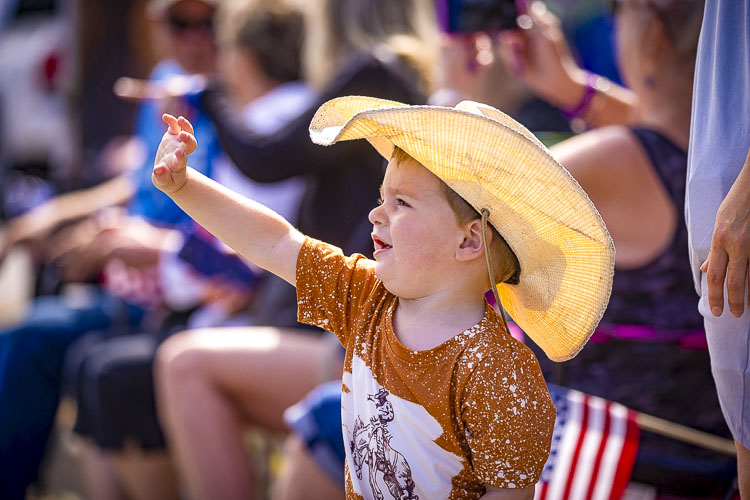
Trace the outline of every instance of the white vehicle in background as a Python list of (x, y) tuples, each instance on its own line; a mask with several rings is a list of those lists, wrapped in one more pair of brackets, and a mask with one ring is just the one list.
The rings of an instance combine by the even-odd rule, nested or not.
[(70, 90), (72, 86), (74, 44), (72, 24), (71, 2), (62, 0), (0, 0), (0, 221), (32, 207), (55, 193), (70, 175), (70, 171), (75, 154), (75, 147), (71, 124)]

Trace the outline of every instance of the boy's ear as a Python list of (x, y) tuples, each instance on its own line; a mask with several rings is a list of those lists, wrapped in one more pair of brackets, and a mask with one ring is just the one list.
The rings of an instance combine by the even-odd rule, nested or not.
[[(483, 258), (484, 252), (481, 230), (481, 223), (480, 219), (476, 219), (465, 226), (464, 236), (463, 240), (459, 245), (456, 252), (456, 259), (459, 261), (469, 261), (478, 258)], [(488, 242), (490, 244), (492, 235), (488, 233)]]

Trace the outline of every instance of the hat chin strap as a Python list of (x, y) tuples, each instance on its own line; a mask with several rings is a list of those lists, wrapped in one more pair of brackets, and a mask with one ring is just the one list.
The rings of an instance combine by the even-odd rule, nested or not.
[(487, 238), (488, 222), (489, 212), (487, 208), (481, 210), (482, 239), (484, 251), (491, 287), (497, 304), (500, 311), (503, 324), (507, 333), (510, 333), (507, 322), (506, 313), (497, 291), (497, 286), (491, 257), (489, 244)]

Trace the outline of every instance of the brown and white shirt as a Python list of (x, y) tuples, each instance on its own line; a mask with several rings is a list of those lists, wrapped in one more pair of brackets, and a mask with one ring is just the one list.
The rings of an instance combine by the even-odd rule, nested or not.
[(346, 498), (396, 498), (400, 499), (477, 498), (485, 493), (485, 485), (500, 488), (522, 488), (537, 482), (549, 452), (556, 412), (534, 354), (504, 330), (500, 316), (488, 306), (482, 321), (431, 350), (413, 351), (401, 344), (394, 333), (392, 319), (399, 298), (387, 291), (374, 272), (374, 262), (359, 255), (345, 257), (339, 248), (308, 238), (299, 253), (296, 272), (299, 320), (335, 333), (347, 350), (342, 385), (342, 420), (346, 459)]

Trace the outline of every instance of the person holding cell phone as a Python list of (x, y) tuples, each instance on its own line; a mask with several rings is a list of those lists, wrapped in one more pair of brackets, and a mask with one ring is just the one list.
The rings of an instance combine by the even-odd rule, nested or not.
[[(694, 68), (704, 4), (702, 0), (613, 1), (618, 67), (627, 87), (619, 86), (580, 67), (566, 42), (558, 18), (541, 2), (533, 2), (520, 21), (522, 29), (501, 36), (502, 54), (529, 87), (559, 107), (585, 131), (550, 148), (593, 199), (612, 234), (617, 252), (612, 298), (598, 331), (578, 358), (558, 366), (539, 358), (548, 380), (622, 403), (634, 409), (722, 436), (730, 437), (722, 416), (712, 378), (706, 337), (691, 276), (688, 249), (688, 228), (683, 220)], [(643, 431), (632, 478), (659, 494), (695, 497), (720, 494), (733, 480), (733, 458)]]

